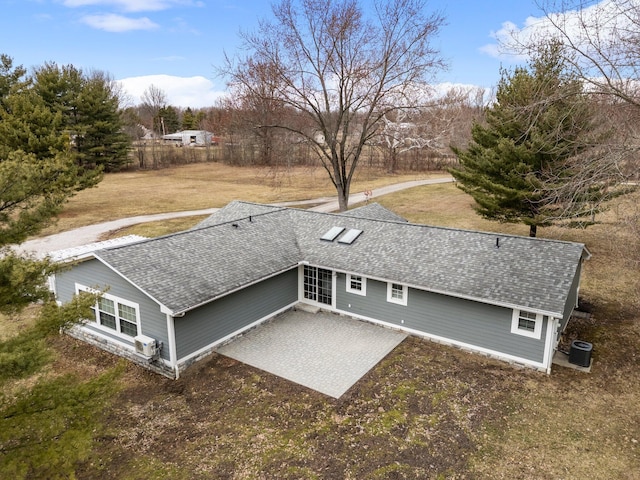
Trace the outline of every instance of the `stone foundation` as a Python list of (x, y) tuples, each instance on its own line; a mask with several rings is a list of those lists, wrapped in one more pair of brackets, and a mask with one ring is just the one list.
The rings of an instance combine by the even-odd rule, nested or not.
[(73, 337), (103, 350), (128, 360), (142, 367), (171, 379), (175, 379), (175, 370), (164, 363), (161, 358), (155, 359), (150, 359), (138, 354), (131, 348), (109, 340), (79, 326), (74, 326), (64, 332)]

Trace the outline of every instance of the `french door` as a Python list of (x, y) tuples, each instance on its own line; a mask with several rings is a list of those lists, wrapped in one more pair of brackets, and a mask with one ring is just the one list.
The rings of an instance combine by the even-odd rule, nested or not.
[(305, 265), (304, 268), (304, 298), (321, 304), (332, 305), (332, 286), (333, 276), (332, 271), (316, 267)]

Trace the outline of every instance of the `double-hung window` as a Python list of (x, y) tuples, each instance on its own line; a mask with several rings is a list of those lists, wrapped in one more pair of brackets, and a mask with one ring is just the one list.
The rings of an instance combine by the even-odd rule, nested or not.
[(407, 305), (408, 290), (406, 285), (390, 282), (387, 285), (387, 301), (393, 303), (403, 305)]
[[(102, 328), (111, 330), (121, 335), (129, 337), (134, 337), (138, 335), (140, 331), (139, 325), (140, 321), (139, 308), (138, 304), (129, 301), (106, 293), (104, 293), (98, 299), (95, 305), (92, 309), (95, 317), (89, 320), (94, 322)], [(78, 286), (76, 290), (96, 293), (91, 289), (86, 287)]]
[(511, 333), (525, 336), (533, 338), (540, 339), (542, 330), (543, 316), (540, 314), (524, 310), (514, 310), (512, 318)]
[(366, 296), (366, 278), (361, 276), (355, 275), (347, 274), (346, 279), (346, 290), (347, 292), (359, 295)]

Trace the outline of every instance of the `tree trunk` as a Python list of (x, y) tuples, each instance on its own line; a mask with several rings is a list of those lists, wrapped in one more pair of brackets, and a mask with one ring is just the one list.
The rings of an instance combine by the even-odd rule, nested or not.
[(535, 239), (537, 232), (537, 225), (533, 224), (531, 225), (530, 226), (529, 237), (534, 237)]
[(346, 211), (348, 209), (349, 193), (349, 188), (343, 186), (343, 188), (339, 188), (337, 189), (338, 195), (338, 199), (339, 211), (342, 212)]

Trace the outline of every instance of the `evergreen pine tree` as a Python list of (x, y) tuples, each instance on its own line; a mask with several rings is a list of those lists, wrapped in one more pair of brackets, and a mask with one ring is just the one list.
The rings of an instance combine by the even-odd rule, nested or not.
[(177, 132), (180, 128), (180, 123), (177, 110), (172, 106), (165, 106), (159, 109), (158, 114), (154, 122), (154, 130), (159, 131), (164, 135)]
[(128, 153), (132, 142), (126, 134), (125, 127), (119, 108), (119, 97), (114, 94), (111, 80), (103, 72), (94, 72), (89, 76), (85, 78), (82, 90), (79, 96), (79, 108), (81, 121), (85, 125), (82, 146), (78, 153), (82, 156), (82, 164), (93, 166), (103, 166), (106, 172), (117, 171), (129, 163)]
[(182, 113), (182, 130), (194, 130), (198, 128), (196, 118), (191, 108), (189, 107)]
[(128, 154), (131, 141), (124, 131), (124, 125), (120, 115), (118, 94), (113, 82), (105, 72), (96, 71), (87, 75), (72, 65), (60, 67), (54, 63), (47, 63), (34, 72), (34, 87), (36, 92), (53, 112), (62, 114), (64, 131), (70, 136), (72, 149), (76, 155), (77, 162), (87, 170), (102, 168), (107, 171), (118, 170), (129, 162)]
[[(78, 191), (96, 184), (101, 178), (100, 171), (86, 171), (79, 168), (71, 151), (69, 135), (63, 133), (64, 121), (61, 112), (53, 112), (26, 81), (21, 87), (12, 89), (1, 101), (5, 108), (0, 108), (0, 248), (10, 244), (20, 243), (46, 226), (60, 210), (67, 199)], [(8, 257), (2, 256), (3, 266), (12, 265), (3, 263)], [(19, 281), (15, 288), (20, 287)]]
[(598, 131), (593, 108), (579, 81), (565, 73), (559, 44), (551, 43), (543, 47), (527, 68), (518, 68), (512, 73), (503, 71), (497, 90), (496, 101), (486, 112), (486, 123), (476, 123), (472, 130), (472, 142), (466, 150), (454, 149), (461, 166), (450, 170), (462, 190), (474, 197), (477, 212), (486, 218), (505, 222), (522, 223), (530, 225), (530, 236), (536, 236), (537, 227), (550, 225), (559, 218), (576, 218), (593, 211), (585, 208), (585, 203), (601, 201), (606, 184), (589, 186), (575, 185), (572, 202), (568, 203), (553, 192), (573, 187), (572, 181), (582, 168), (588, 168), (585, 153), (596, 146), (602, 136)]
[[(13, 67), (12, 61), (7, 55), (0, 55), (0, 314), (15, 314), (34, 301), (42, 301), (40, 316), (32, 327), (24, 328), (13, 337), (0, 339), (0, 469), (3, 478), (73, 478), (78, 462), (87, 457), (100, 427), (100, 412), (117, 387), (118, 369), (89, 380), (82, 380), (69, 376), (49, 375), (41, 369), (53, 358), (49, 350), (50, 336), (92, 314), (91, 309), (97, 300), (95, 295), (78, 296), (62, 307), (54, 302), (45, 282), (47, 276), (60, 268), (48, 259), (38, 260), (16, 254), (9, 246), (39, 232), (60, 210), (67, 199), (78, 191), (96, 184), (101, 178), (99, 170), (87, 171), (79, 167), (71, 150), (71, 139), (65, 119), (77, 99), (67, 93), (70, 80), (52, 74), (51, 89), (40, 96), (22, 67)], [(54, 104), (65, 107), (52, 108)]]

